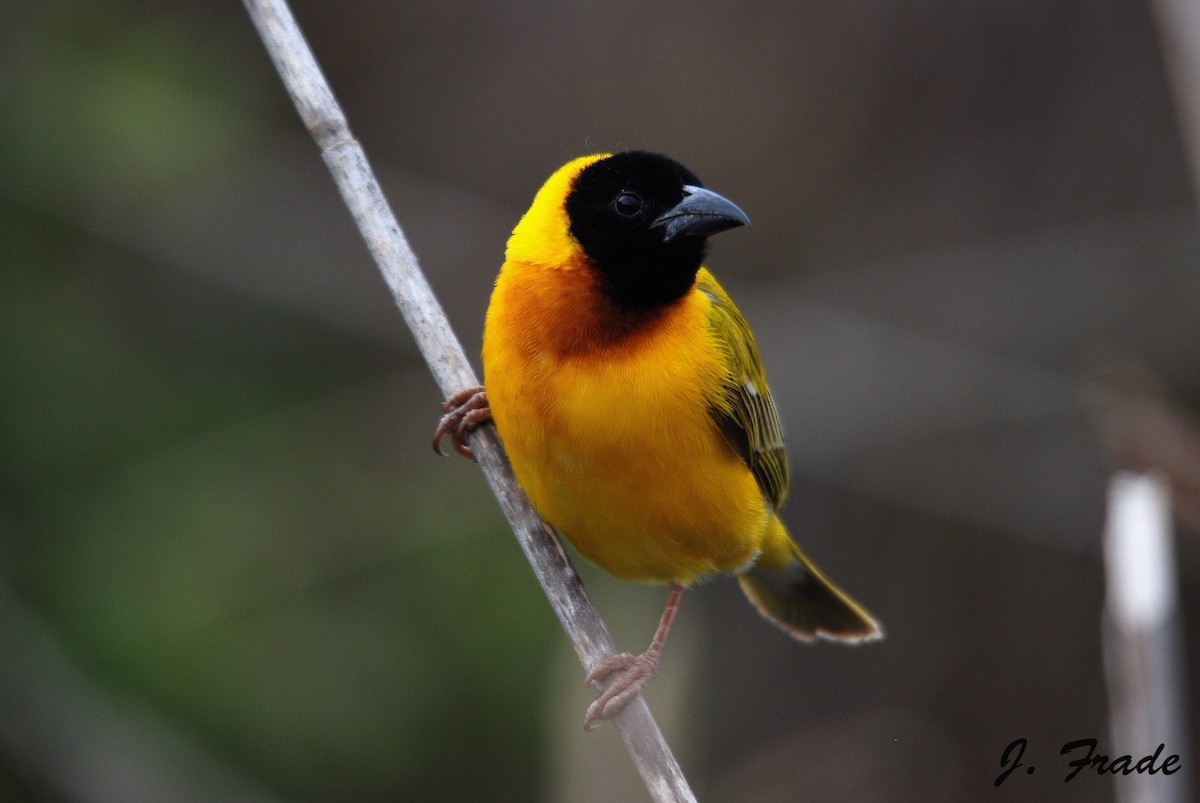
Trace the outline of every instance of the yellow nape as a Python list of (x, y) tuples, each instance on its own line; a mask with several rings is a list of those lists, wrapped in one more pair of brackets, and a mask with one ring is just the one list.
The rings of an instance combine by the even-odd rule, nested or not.
[(577, 246), (570, 234), (569, 223), (564, 207), (566, 199), (578, 174), (589, 165), (610, 155), (603, 153), (576, 158), (557, 170), (538, 191), (531, 206), (518, 223), (508, 241), (506, 256), (508, 260), (523, 262), (551, 269), (570, 269), (580, 267)]

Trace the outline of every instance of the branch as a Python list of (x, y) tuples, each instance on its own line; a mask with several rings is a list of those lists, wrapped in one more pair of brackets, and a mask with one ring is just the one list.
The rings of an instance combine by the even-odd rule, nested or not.
[(1174, 514), (1195, 536), (1200, 536), (1200, 426), (1154, 375), (1136, 362), (1116, 366), (1095, 385), (1089, 388), (1084, 397), (1085, 408), (1102, 442), (1125, 467), (1143, 473), (1155, 473), (1167, 482)]
[[(416, 259), (390, 209), (360, 147), (284, 0), (243, 0), (304, 123), (313, 136), (358, 227), (444, 396), (479, 383), (463, 350), (422, 273)], [(612, 639), (557, 538), (538, 516), (519, 487), (493, 427), (489, 424), (472, 434), (470, 446), (586, 671), (616, 651)], [(640, 695), (612, 719), (654, 801), (695, 801), (690, 787)]]
[(1154, 0), (1151, 5), (1155, 15), (1168, 83), (1172, 92), (1182, 141), (1190, 170), (1194, 201), (1200, 201), (1200, 6), (1188, 0)]
[[(1113, 754), (1149, 755), (1161, 744), (1161, 762), (1171, 755), (1190, 756), (1187, 746), (1186, 701), (1180, 616), (1177, 608), (1176, 575), (1170, 523), (1170, 499), (1166, 481), (1155, 475), (1120, 472), (1110, 480), (1108, 512), (1104, 536), (1104, 558), (1106, 573), (1106, 598), (1103, 635), (1105, 667), (1108, 684)], [(1186, 762), (1173, 773), (1159, 777), (1140, 774), (1115, 777), (1118, 800), (1174, 803), (1188, 799), (1189, 770)]]

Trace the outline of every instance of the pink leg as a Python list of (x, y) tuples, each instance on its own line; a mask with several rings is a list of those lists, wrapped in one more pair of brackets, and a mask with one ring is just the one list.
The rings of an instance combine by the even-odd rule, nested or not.
[(600, 695), (589, 707), (585, 717), (584, 729), (591, 730), (602, 720), (610, 718), (621, 710), (659, 671), (662, 653), (684, 591), (683, 586), (672, 584), (667, 604), (652, 642), (646, 651), (637, 656), (626, 652), (611, 656), (597, 664), (585, 678), (585, 686), (589, 687), (614, 673), (619, 673), (609, 682)]
[(457, 392), (448, 399), (442, 408), (444, 414), (435, 431), (433, 439), (433, 449), (442, 455), (440, 444), (443, 437), (451, 434), (453, 449), (465, 457), (474, 460), (474, 455), (466, 442), (467, 435), (479, 426), (492, 418), (484, 387), (480, 385)]

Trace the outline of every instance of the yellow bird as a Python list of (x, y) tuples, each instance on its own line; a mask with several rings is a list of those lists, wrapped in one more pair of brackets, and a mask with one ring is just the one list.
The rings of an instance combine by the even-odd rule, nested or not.
[(619, 654), (602, 661), (587, 677), (586, 686), (600, 681), (605, 688), (586, 713), (585, 728), (613, 715), (658, 672), (661, 654), (685, 586), (714, 573), (734, 574), (759, 612), (803, 642), (819, 637), (853, 643), (882, 637), (880, 626), (863, 608), (827, 579), (790, 537), (778, 513), (788, 489), (788, 464), (779, 420), (751, 328), (703, 263), (708, 236), (750, 222), (737, 205), (703, 187), (694, 173), (668, 157), (643, 151), (587, 155), (567, 163), (547, 180), (512, 233), (488, 309), (483, 346), (484, 386), (461, 391), (446, 402), (433, 446), (449, 433), (458, 452), (470, 457), (467, 433), (490, 418), (494, 421), (517, 478), (539, 514), (589, 560), (621, 579), (671, 585), (668, 603), (653, 642), (642, 655)]

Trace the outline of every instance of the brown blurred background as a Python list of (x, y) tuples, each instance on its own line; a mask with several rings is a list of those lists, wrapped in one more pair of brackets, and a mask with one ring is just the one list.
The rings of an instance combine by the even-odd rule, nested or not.
[[(1102, 665), (1100, 537), (1107, 477), (1120, 464), (1093, 431), (1082, 399), (1117, 366), (1136, 365), (1193, 412), (1200, 403), (1200, 232), (1151, 9), (1137, 0), (974, 2), (508, 4), (300, 2), (293, 7), (467, 351), (477, 354), (486, 299), (509, 231), (544, 178), (570, 156), (636, 147), (669, 152), (749, 212), (754, 227), (717, 238), (709, 262), (755, 326), (788, 435), (795, 480), (786, 519), (824, 568), (884, 620), (889, 639), (861, 649), (797, 646), (760, 620), (727, 578), (689, 593), (650, 702), (702, 801), (1107, 800), (1111, 779), (1087, 773), (1064, 785), (1063, 742), (1094, 736), (1104, 752), (1147, 754), (1157, 745), (1111, 745)], [(636, 801), (645, 795), (611, 728), (584, 735), (582, 673), (475, 466), (429, 452), (439, 396), (239, 4), (9, 1), (0, 10), (0, 771), (0, 799), (17, 801), (384, 800)], [(666, 590), (626, 585), (580, 567), (620, 645), (640, 650), (651, 636)], [(1200, 671), (1200, 553), (1193, 533), (1180, 529), (1179, 558), (1190, 667)], [(1004, 747), (1021, 736), (1038, 771), (993, 786)]]

